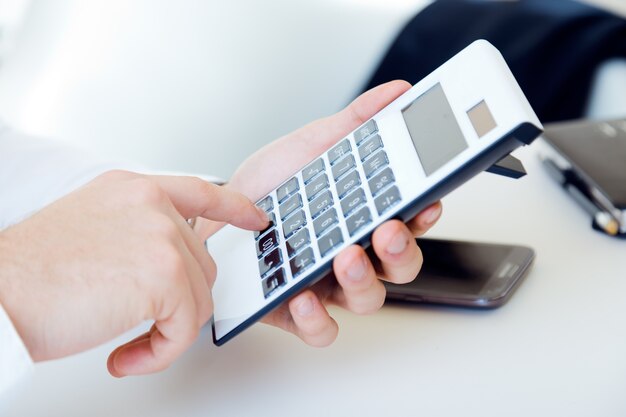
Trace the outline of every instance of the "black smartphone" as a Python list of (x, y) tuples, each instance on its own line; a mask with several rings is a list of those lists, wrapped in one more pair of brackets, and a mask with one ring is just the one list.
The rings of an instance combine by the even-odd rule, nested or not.
[(531, 248), (517, 245), (482, 243), (419, 238), (417, 242), (423, 253), (424, 263), (419, 275), (413, 282), (401, 285), (385, 283), (387, 291), (387, 301), (396, 301), (454, 305), (478, 308), (490, 308), (499, 307), (507, 301), (524, 278), (535, 256), (535, 252)]
[(593, 216), (594, 226), (611, 235), (626, 237), (626, 166), (626, 118), (602, 121), (579, 120), (554, 123), (546, 126), (545, 134), (540, 148), (544, 162), (549, 171), (574, 198)]

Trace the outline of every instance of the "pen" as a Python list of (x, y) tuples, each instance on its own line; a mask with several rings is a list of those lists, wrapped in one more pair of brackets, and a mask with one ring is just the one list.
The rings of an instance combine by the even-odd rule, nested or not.
[(598, 227), (608, 234), (614, 236), (618, 234), (620, 228), (617, 220), (612, 215), (601, 208), (590, 199), (570, 177), (576, 174), (568, 170), (563, 170), (556, 165), (553, 161), (544, 157), (542, 161), (548, 172), (581, 207), (590, 214)]

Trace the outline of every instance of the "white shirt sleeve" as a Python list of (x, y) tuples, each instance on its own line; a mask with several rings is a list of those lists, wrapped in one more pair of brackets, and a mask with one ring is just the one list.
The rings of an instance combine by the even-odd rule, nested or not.
[(88, 153), (51, 140), (43, 139), (21, 134), (11, 130), (0, 122), (0, 231), (24, 219), (59, 198), (83, 185), (102, 173), (114, 169), (123, 169), (150, 174), (171, 175), (194, 175), (210, 182), (221, 183), (224, 181), (217, 177), (177, 172), (151, 170), (134, 163), (104, 161)]
[[(5, 228), (22, 220), (59, 198), (86, 183), (101, 173), (113, 169), (125, 169), (157, 174), (156, 172), (142, 169), (127, 163), (114, 163), (101, 161), (91, 155), (52, 141), (32, 137), (15, 132), (0, 123), (0, 232)], [(4, 309), (0, 305), (0, 394), (34, 368), (29, 354)], [(203, 177), (208, 182), (221, 182), (217, 177)], [(174, 173), (158, 173), (174, 175)]]
[(101, 173), (120, 166), (102, 161), (86, 153), (49, 140), (40, 139), (15, 132), (0, 124), (0, 230), (20, 221), (57, 199), (82, 185)]
[(5, 311), (0, 304), (0, 394), (32, 372), (33, 367), (33, 363), (27, 350)]

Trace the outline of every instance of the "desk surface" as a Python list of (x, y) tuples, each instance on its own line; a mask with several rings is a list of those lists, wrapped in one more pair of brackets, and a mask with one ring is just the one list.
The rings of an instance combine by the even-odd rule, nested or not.
[(490, 312), (428, 307), (386, 307), (373, 316), (361, 317), (337, 310), (335, 316), (342, 327), (337, 343), (326, 349), (308, 348), (293, 337), (264, 325), (257, 325), (221, 348), (212, 346), (207, 328), (190, 351), (168, 370), (158, 375), (117, 380), (107, 374), (105, 363), (108, 353), (116, 346), (114, 342), (78, 356), (37, 365), (34, 377), (20, 388), (2, 416), (194, 416), (217, 415), (227, 416), (412, 415), (438, 416), (481, 415), (526, 416), (530, 415), (605, 416), (626, 416), (626, 271), (626, 242), (614, 240), (591, 230), (586, 216), (552, 183), (538, 162), (534, 146), (518, 152), (530, 174), (519, 182), (483, 173), (444, 200), (444, 217), (429, 236), (527, 244), (535, 248), (538, 256), (529, 276), (506, 306)]

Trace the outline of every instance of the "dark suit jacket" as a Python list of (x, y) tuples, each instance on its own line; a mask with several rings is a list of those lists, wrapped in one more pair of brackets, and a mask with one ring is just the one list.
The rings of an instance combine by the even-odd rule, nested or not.
[(404, 27), (368, 83), (366, 89), (393, 79), (404, 79), (414, 84), (474, 40), (481, 38), (488, 40), (501, 51), (542, 122), (581, 118), (583, 115), (594, 72), (600, 63), (612, 57), (626, 57), (626, 20), (602, 10), (570, 0), (525, 0), (515, 1), (439, 0), (424, 9)]

